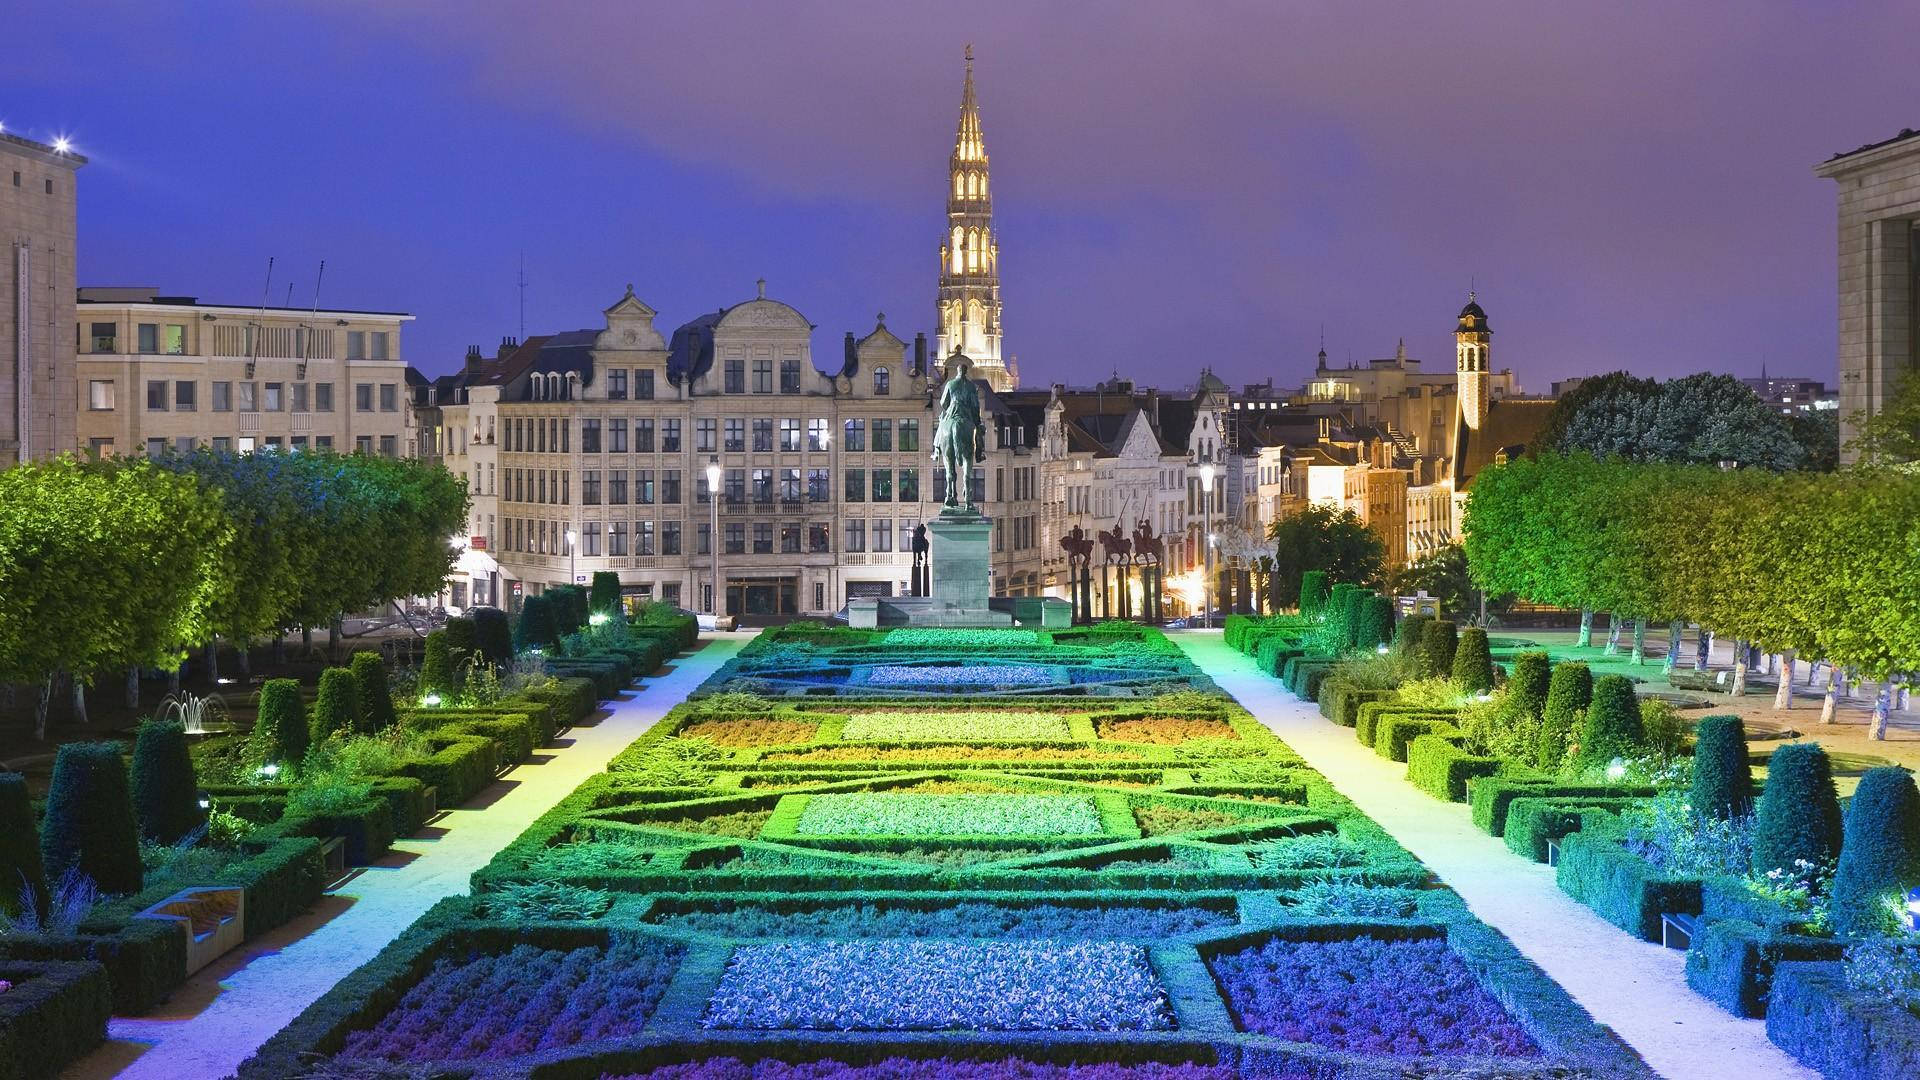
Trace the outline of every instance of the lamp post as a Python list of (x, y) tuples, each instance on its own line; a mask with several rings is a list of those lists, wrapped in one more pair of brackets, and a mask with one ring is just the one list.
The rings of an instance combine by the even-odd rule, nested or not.
[(1205, 579), (1205, 624), (1210, 630), (1213, 625), (1213, 570), (1215, 538), (1212, 531), (1212, 494), (1216, 473), (1215, 467), (1210, 461), (1201, 465), (1199, 472), (1203, 494), (1203, 527), (1205, 534), (1205, 546), (1203, 550), (1203, 560)]
[(722, 471), (716, 455), (712, 455), (706, 468), (711, 515), (710, 538), (712, 561), (712, 581), (710, 605), (717, 620), (722, 610), (722, 584), (720, 564), (721, 544), (719, 517), (719, 487)]
[(565, 534), (569, 550), (570, 584), (577, 583), (577, 546), (578, 534), (575, 529), (569, 528)]

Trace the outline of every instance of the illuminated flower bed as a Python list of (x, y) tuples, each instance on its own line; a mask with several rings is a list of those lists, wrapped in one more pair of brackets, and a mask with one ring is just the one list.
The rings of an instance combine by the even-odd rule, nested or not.
[(672, 912), (652, 920), (673, 929), (734, 938), (1094, 938), (1152, 940), (1237, 924), (1234, 915), (1203, 906), (1083, 905), (986, 903), (970, 902), (932, 909), (855, 904), (783, 912), (763, 905), (743, 904), (724, 910)]
[(1042, 644), (1038, 631), (1020, 629), (899, 628), (889, 631), (882, 640), (882, 644), (894, 647), (962, 648), (1008, 646), (1037, 646)]
[(1105, 942), (997, 942), (858, 941), (839, 943), (787, 943), (741, 947), (729, 962), (702, 1023), (709, 1028), (844, 1030), (994, 1030), (1156, 1031), (1174, 1027), (1169, 1003), (1141, 947)]
[(810, 797), (795, 827), (795, 835), (840, 836), (887, 836), (910, 835), (937, 836), (1095, 836), (1103, 831), (1100, 814), (1090, 797), (1045, 795), (907, 795), (864, 793), (840, 795), (818, 795)]
[(692, 1063), (671, 1065), (607, 1080), (1233, 1080), (1234, 1071), (1220, 1066), (1192, 1064), (1094, 1064), (1058, 1065), (1018, 1059), (982, 1060), (895, 1057), (868, 1065), (851, 1065), (837, 1061), (791, 1063), (770, 1060), (748, 1063), (735, 1058), (712, 1058)]
[(963, 687), (970, 686), (1015, 687), (1048, 685), (1058, 681), (1052, 667), (1028, 664), (991, 665), (978, 664), (930, 665), (926, 666), (883, 664), (867, 669), (865, 684), (874, 687)]
[(1063, 740), (1071, 738), (1066, 718), (1051, 713), (1003, 711), (941, 713), (937, 712), (877, 711), (850, 715), (840, 737), (847, 741), (887, 740), (891, 741), (988, 740)]
[(1389, 1055), (1467, 1055), (1527, 1057), (1540, 1053), (1532, 1038), (1476, 980), (1443, 939), (1388, 941), (1361, 937), (1345, 941), (1311, 942), (1272, 941), (1241, 952), (1214, 958), (1211, 965), (1238, 1023), (1248, 1031), (1353, 1052)]
[(594, 1040), (636, 1034), (660, 999), (682, 951), (678, 946), (652, 939), (621, 939), (609, 946), (560, 950), (521, 945), (504, 954), (471, 954), (441, 960), (374, 1028), (351, 1033), (341, 1055), (350, 1058), (375, 1058), (398, 1062), (497, 1059)]

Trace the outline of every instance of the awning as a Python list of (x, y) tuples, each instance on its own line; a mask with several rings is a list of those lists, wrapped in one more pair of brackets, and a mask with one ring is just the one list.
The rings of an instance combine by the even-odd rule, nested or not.
[(469, 548), (461, 554), (455, 565), (455, 573), (473, 577), (484, 577), (499, 571), (499, 564), (486, 551)]

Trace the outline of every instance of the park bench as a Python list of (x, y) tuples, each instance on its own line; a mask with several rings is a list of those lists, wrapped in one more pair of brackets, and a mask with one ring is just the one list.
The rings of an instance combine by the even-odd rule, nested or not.
[(1669, 912), (1662, 914), (1662, 943), (1665, 948), (1684, 950), (1689, 949), (1699, 929), (1699, 916)]

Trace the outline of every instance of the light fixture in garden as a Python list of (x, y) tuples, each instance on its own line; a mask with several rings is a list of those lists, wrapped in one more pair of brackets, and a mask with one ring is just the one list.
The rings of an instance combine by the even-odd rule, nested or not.
[(1626, 766), (1623, 759), (1616, 757), (1609, 764), (1606, 770), (1606, 776), (1610, 782), (1618, 782), (1623, 779), (1626, 773)]
[(276, 763), (267, 763), (257, 770), (259, 775), (270, 780), (277, 776), (280, 771), (280, 766)]
[(589, 621), (590, 625), (597, 626), (606, 624), (609, 620), (609, 615), (604, 612), (597, 612), (590, 615)]
[(570, 527), (565, 534), (568, 546), (570, 574), (570, 583), (577, 583), (576, 561), (578, 532)]
[(1213, 500), (1212, 495), (1216, 473), (1215, 467), (1210, 461), (1200, 466), (1199, 473), (1203, 495), (1203, 529), (1207, 535), (1207, 542), (1203, 552), (1205, 579), (1205, 625), (1210, 629), (1213, 625), (1213, 567), (1216, 539), (1212, 532), (1211, 524)]
[(198, 800), (198, 807), (203, 810), (207, 810), (211, 808), (211, 800), (207, 798), (202, 798)]
[(422, 697), (422, 705), (426, 707), (437, 707), (442, 703), (442, 699), (440, 695), (436, 693), (428, 693)]
[(1375, 650), (1378, 655), (1387, 655), (1390, 651), (1390, 645), (1384, 642), (1377, 645)]
[(1908, 932), (1920, 933), (1920, 887), (1907, 891), (1905, 905), (1905, 915)]

